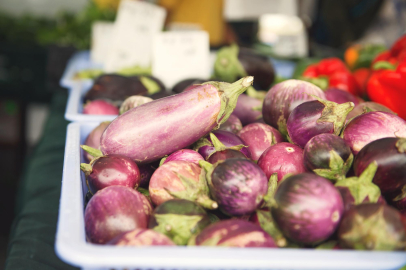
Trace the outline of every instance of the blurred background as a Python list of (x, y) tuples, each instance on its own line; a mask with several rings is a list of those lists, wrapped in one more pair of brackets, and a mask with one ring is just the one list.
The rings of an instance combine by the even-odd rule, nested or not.
[[(77, 50), (89, 50), (91, 43), (91, 31), (92, 23), (99, 20), (114, 21), (120, 0), (0, 0), (0, 206), (0, 269), (3, 267), (6, 254), (8, 237), (15, 209), (16, 194), (23, 171), (25, 159), (41, 137), (42, 128), (48, 114), (48, 108), (52, 95), (56, 91), (67, 91), (59, 86), (59, 82), (68, 60)], [(372, 43), (381, 44), (388, 47), (406, 30), (406, 0), (349, 0), (333, 1), (299, 0), (149, 0), (167, 9), (168, 14), (164, 29), (174, 30), (181, 29), (203, 29), (209, 33), (211, 50), (215, 50), (225, 45), (236, 43), (243, 47), (251, 47), (277, 58), (295, 61), (304, 57), (343, 56), (345, 49), (352, 44), (357, 43), (365, 44)]]

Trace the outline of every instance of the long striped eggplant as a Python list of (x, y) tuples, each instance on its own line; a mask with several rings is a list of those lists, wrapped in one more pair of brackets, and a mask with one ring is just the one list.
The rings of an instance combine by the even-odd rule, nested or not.
[(253, 82), (253, 76), (247, 76), (232, 84), (220, 82), (209, 82), (182, 93), (150, 102), (132, 109), (119, 116), (111, 122), (102, 135), (100, 145), (100, 149), (103, 154), (120, 154), (131, 158), (138, 164), (148, 163), (159, 159), (177, 150), (187, 147), (226, 121), (235, 107), (239, 95), (247, 89)]

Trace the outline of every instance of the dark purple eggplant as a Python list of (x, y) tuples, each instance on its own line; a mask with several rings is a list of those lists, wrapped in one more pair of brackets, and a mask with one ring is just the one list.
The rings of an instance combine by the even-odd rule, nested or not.
[(397, 114), (395, 113), (388, 108), (381, 104), (369, 101), (370, 102), (364, 102), (360, 103), (354, 107), (354, 108), (347, 116), (347, 120), (351, 120), (350, 119), (362, 114), (366, 112), (373, 111), (381, 111), (391, 113), (395, 115)]
[(240, 120), (236, 115), (232, 114), (231, 114), (227, 121), (222, 124), (219, 129), (220, 130), (222, 130), (234, 133), (235, 134), (239, 132), (242, 128), (242, 124)]
[(336, 103), (341, 104), (348, 102), (353, 102), (354, 104), (354, 106), (356, 106), (360, 103), (360, 99), (349, 92), (336, 88), (329, 88), (324, 92), (326, 97), (326, 100), (331, 101)]
[(240, 120), (243, 126), (253, 123), (262, 118), (262, 114), (261, 110), (262, 106), (262, 101), (258, 99), (251, 97), (250, 97), (245, 94), (241, 94), (238, 98), (237, 104), (232, 114), (238, 117)]
[(194, 202), (186, 200), (175, 199), (167, 201), (156, 207), (150, 219), (148, 227), (169, 237), (176, 245), (186, 245), (192, 235), (200, 233), (201, 230), (211, 224), (210, 218), (204, 209)]
[(269, 89), (274, 80), (275, 74), (273, 66), (269, 59), (266, 57), (258, 54), (250, 49), (240, 48), (235, 44), (228, 47), (223, 47), (218, 51), (216, 60), (214, 66), (214, 77), (227, 82), (232, 82), (248, 75), (255, 77), (254, 87), (260, 89)]
[(345, 177), (352, 165), (354, 157), (349, 146), (345, 143), (343, 139), (336, 135), (332, 134), (322, 134), (315, 136), (306, 143), (304, 150), (304, 162), (306, 167), (311, 171), (321, 176), (334, 181), (345, 178)]
[(314, 95), (322, 99), (325, 99), (325, 94), (320, 88), (311, 83), (304, 81), (290, 79), (274, 85), (268, 92), (263, 102), (262, 113), (265, 123), (269, 124), (280, 131), (282, 135), (287, 135), (286, 124), (290, 114), (297, 106), (307, 101), (315, 100), (315, 98), (309, 95)]
[(175, 246), (175, 244), (165, 235), (150, 229), (136, 229), (131, 231), (122, 233), (107, 243), (107, 245), (128, 246)]
[(354, 155), (357, 155), (362, 148), (369, 143), (382, 138), (389, 137), (406, 137), (406, 121), (399, 117), (390, 113), (377, 111), (373, 111), (358, 116), (351, 120), (345, 127), (341, 135), (344, 140), (350, 147)]
[(310, 245), (315, 245), (324, 241), (330, 237), (335, 231), (339, 224), (342, 216), (344, 207), (340, 193), (329, 180), (314, 174), (308, 173), (304, 173), (291, 176), (282, 181), (276, 191), (274, 198), (274, 203), (271, 208), (271, 212), (274, 219), (278, 226), (286, 237), (299, 244)]
[(243, 145), (239, 145), (228, 147), (227, 147), (212, 133), (209, 134), (213, 147), (214, 145), (215, 151), (211, 153), (210, 153), (207, 159), (208, 163), (214, 164), (217, 162), (222, 161), (233, 158), (241, 158), (248, 159), (248, 157), (240, 150), (245, 146)]
[(406, 235), (404, 226), (401, 219), (401, 214), (395, 209), (389, 206), (378, 203), (368, 203), (355, 206), (345, 213), (338, 230), (339, 246), (346, 249), (369, 250), (403, 250), (406, 246)]
[(85, 103), (83, 109), (82, 114), (101, 115), (118, 115), (119, 113), (119, 109), (114, 105), (110, 102), (105, 100), (100, 99), (96, 99), (96, 100), (89, 101)]
[(206, 178), (209, 185), (210, 193), (212, 197), (218, 204), (221, 211), (230, 216), (240, 216), (253, 213), (261, 204), (268, 188), (268, 180), (266, 176), (258, 166), (252, 161), (245, 159), (230, 159), (217, 163), (214, 165), (204, 161), (200, 161), (200, 165), (204, 167), (207, 173)]
[(176, 93), (180, 93), (184, 91), (190, 86), (196, 84), (201, 84), (209, 80), (205, 80), (197, 78), (192, 78), (190, 79), (186, 79), (179, 82), (173, 86), (172, 91), (172, 92)]
[(318, 100), (305, 102), (295, 108), (289, 116), (287, 123), (287, 129), (290, 140), (303, 148), (310, 139), (317, 135), (325, 133), (339, 135), (345, 123), (347, 114), (353, 109), (354, 104), (351, 102), (340, 104), (315, 97)]
[(140, 173), (140, 182), (139, 186), (142, 187), (148, 187), (150, 179), (155, 170), (151, 164), (146, 164), (144, 165), (138, 165), (138, 166)]
[(265, 247), (270, 248), (277, 247), (272, 237), (259, 226), (250, 222), (238, 219), (232, 219), (228, 220), (220, 221), (211, 225), (206, 228), (196, 236), (191, 238), (188, 245), (193, 246), (193, 245), (200, 246), (212, 246), (249, 248), (252, 247)]
[(290, 174), (296, 174), (306, 172), (307, 170), (304, 164), (303, 153), (303, 149), (296, 145), (286, 142), (282, 142), (269, 147), (264, 152), (260, 157), (257, 164), (265, 173), (267, 178), (270, 178), (272, 174), (277, 173), (278, 181), (281, 181), (285, 175)]
[(257, 161), (265, 150), (271, 146), (277, 143), (283, 142), (284, 140), (283, 136), (274, 128), (266, 124), (258, 123), (253, 123), (246, 126), (237, 134), (244, 142), (248, 147), (248, 149), (251, 155), (252, 160)]

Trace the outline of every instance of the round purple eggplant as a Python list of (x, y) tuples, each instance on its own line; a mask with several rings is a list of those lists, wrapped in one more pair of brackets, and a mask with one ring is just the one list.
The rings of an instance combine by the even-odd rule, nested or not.
[(251, 161), (246, 159), (229, 159), (214, 165), (200, 160), (200, 165), (205, 167), (207, 174), (206, 178), (209, 185), (210, 193), (212, 197), (218, 204), (221, 211), (230, 216), (239, 216), (251, 214), (259, 207), (263, 200), (268, 188), (268, 180), (266, 176), (259, 167), (258, 165)]
[(340, 247), (347, 249), (368, 250), (403, 250), (406, 246), (406, 233), (401, 218), (401, 214), (395, 209), (389, 206), (378, 203), (368, 203), (355, 206), (345, 213), (342, 219), (338, 232), (339, 243)]
[(221, 151), (217, 151), (211, 154), (207, 160), (208, 163), (214, 164), (220, 161), (224, 161), (228, 159), (238, 158), (241, 159), (248, 159), (243, 153), (238, 150), (228, 149)]
[(205, 171), (200, 168), (200, 166), (194, 163), (185, 161), (171, 161), (160, 166), (154, 173), (151, 178), (149, 186), (149, 191), (152, 201), (155, 205), (159, 205), (169, 200), (176, 198), (194, 201), (206, 208), (211, 209), (217, 209), (217, 203), (209, 198), (209, 189), (205, 177)]
[(144, 188), (148, 187), (150, 180), (151, 177), (155, 170), (153, 166), (150, 164), (146, 164), (144, 165), (138, 165), (138, 166), (140, 173), (140, 181), (139, 186)]
[(295, 108), (290, 115), (287, 122), (287, 129), (291, 142), (295, 143), (303, 148), (310, 139), (317, 135), (325, 133), (339, 135), (344, 125), (347, 114), (353, 109), (354, 105), (352, 102), (341, 104), (334, 103), (326, 100), (322, 100), (316, 97), (319, 100), (305, 102)]
[(189, 149), (181, 149), (171, 154), (163, 160), (162, 164), (164, 164), (171, 161), (181, 161), (179, 160), (191, 162), (196, 164), (200, 164), (199, 163), (200, 160), (204, 160), (202, 156), (197, 152), (193, 150)]
[(290, 174), (296, 174), (306, 172), (307, 170), (304, 164), (303, 153), (303, 149), (296, 145), (286, 142), (282, 142), (269, 147), (264, 152), (260, 157), (257, 164), (263, 170), (269, 180), (272, 174), (277, 173), (278, 181), (281, 181), (285, 175)]
[(272, 206), (271, 211), (273, 217), (278, 226), (286, 237), (299, 244), (310, 245), (315, 245), (324, 241), (330, 237), (335, 231), (339, 223), (343, 213), (343, 202), (339, 192), (329, 180), (314, 174), (308, 173), (304, 173), (291, 176), (282, 181), (277, 190), (274, 197), (275, 202)]
[(119, 113), (119, 109), (114, 105), (110, 102), (105, 100), (100, 99), (96, 99), (98, 100), (89, 101), (85, 104), (84, 104), (82, 113), (84, 114), (99, 115), (118, 115)]
[[(211, 131), (215, 136), (224, 146), (229, 148), (236, 146), (244, 145), (244, 141), (235, 134), (231, 132), (221, 130)], [(196, 142), (194, 149), (206, 160), (210, 157), (210, 155), (216, 151), (216, 149), (212, 141), (211, 134), (203, 138)], [(246, 147), (242, 147), (240, 150), (246, 157), (250, 158), (251, 156), (249, 151)]]
[(269, 124), (280, 131), (282, 135), (287, 135), (286, 123), (291, 112), (299, 105), (306, 101), (315, 100), (315, 98), (309, 95), (314, 95), (325, 100), (325, 94), (320, 88), (311, 83), (298, 80), (290, 79), (274, 85), (268, 92), (263, 102), (262, 113), (265, 123)]
[(119, 155), (109, 155), (95, 158), (89, 164), (81, 163), (80, 167), (86, 176), (86, 181), (89, 189), (93, 194), (100, 190), (109, 186), (118, 185), (133, 188), (137, 188), (140, 183), (140, 172), (136, 163), (127, 157)]
[(149, 102), (153, 101), (153, 99), (149, 97), (135, 95), (127, 98), (124, 101), (121, 105), (119, 111), (119, 113), (120, 115), (129, 110), (136, 107)]
[(176, 245), (186, 245), (192, 236), (201, 232), (201, 230), (211, 224), (211, 220), (209, 216), (202, 207), (195, 203), (187, 200), (176, 199), (167, 201), (156, 207), (150, 219), (148, 227), (169, 237)]
[(253, 77), (246, 77), (232, 84), (217, 82), (210, 82), (185, 92), (150, 102), (126, 112), (113, 120), (101, 136), (100, 147), (103, 154), (120, 154), (131, 158), (138, 164), (146, 164), (158, 160), (167, 155), (190, 145), (226, 121), (234, 108), (238, 97), (253, 81)]
[(351, 102), (355, 104), (353, 105), (356, 106), (360, 103), (360, 99), (349, 92), (336, 88), (329, 88), (324, 92), (326, 97), (326, 100), (334, 102), (338, 104), (342, 104), (347, 102)]
[(261, 110), (262, 106), (262, 101), (258, 99), (249, 96), (245, 94), (241, 94), (238, 98), (237, 104), (232, 114), (238, 117), (240, 120), (243, 126), (254, 122), (261, 118), (262, 118), (262, 114)]
[(397, 115), (395, 113), (388, 108), (381, 104), (369, 101), (370, 102), (364, 102), (360, 103), (354, 107), (354, 108), (347, 116), (347, 120), (351, 120), (350, 119), (362, 114), (366, 112), (373, 111), (379, 111), (391, 113), (395, 115)]
[(265, 150), (271, 146), (277, 143), (283, 142), (285, 140), (280, 133), (274, 128), (266, 124), (258, 123), (253, 123), (246, 126), (237, 134), (244, 142), (248, 147), (248, 149), (251, 155), (251, 160), (257, 161)]
[[(90, 147), (97, 149), (99, 149), (100, 145), (100, 139), (102, 134), (108, 125), (109, 125), (110, 121), (104, 121), (106, 122), (101, 122), (97, 127), (92, 130), (86, 139), (84, 144)], [(86, 158), (89, 163), (93, 158), (94, 157), (89, 154), (90, 153), (84, 152)]]
[(201, 84), (207, 81), (207, 80), (200, 79), (196, 78), (192, 78), (190, 79), (186, 79), (179, 82), (172, 88), (172, 92), (176, 93), (180, 93), (184, 91), (189, 87), (196, 84)]
[(227, 121), (222, 124), (219, 129), (220, 130), (222, 130), (234, 133), (235, 134), (239, 132), (242, 128), (242, 124), (239, 118), (233, 114), (231, 114)]
[(246, 248), (253, 247), (265, 247), (272, 248), (277, 247), (272, 237), (259, 226), (248, 221), (237, 219), (230, 219), (217, 222), (209, 226), (196, 236), (191, 238), (188, 245), (205, 246), (239, 247), (244, 247)]
[(175, 246), (175, 244), (165, 235), (150, 229), (136, 229), (131, 231), (122, 233), (107, 243), (108, 245), (125, 246)]
[(321, 176), (334, 181), (345, 178), (345, 177), (352, 165), (353, 161), (353, 155), (349, 146), (345, 143), (343, 139), (336, 135), (332, 134), (320, 134), (309, 140), (304, 149), (304, 162), (306, 167), (311, 171)]
[(341, 136), (350, 147), (354, 155), (357, 155), (362, 148), (369, 143), (385, 137), (406, 137), (406, 121), (399, 117), (390, 113), (377, 111), (373, 111), (358, 116), (351, 120), (345, 127)]
[(120, 186), (110, 186), (98, 191), (90, 200), (87, 205), (84, 218), (86, 235), (90, 242), (100, 244), (106, 243), (122, 233), (139, 228), (147, 228), (149, 218), (152, 212), (152, 206), (146, 197), (132, 188)]

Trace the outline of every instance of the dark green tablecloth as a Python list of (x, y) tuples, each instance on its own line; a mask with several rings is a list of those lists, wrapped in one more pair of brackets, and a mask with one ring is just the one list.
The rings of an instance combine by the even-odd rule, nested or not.
[(26, 161), (25, 168), (17, 197), (17, 206), (15, 219), (12, 227), (5, 269), (10, 270), (23, 269), (21, 270), (76, 269), (64, 263), (56, 256), (54, 246), (58, 213), (62, 175), (67, 122), (64, 118), (67, 97), (66, 93), (59, 92), (54, 95), (49, 116), (47, 120), (42, 138), (33, 153)]

